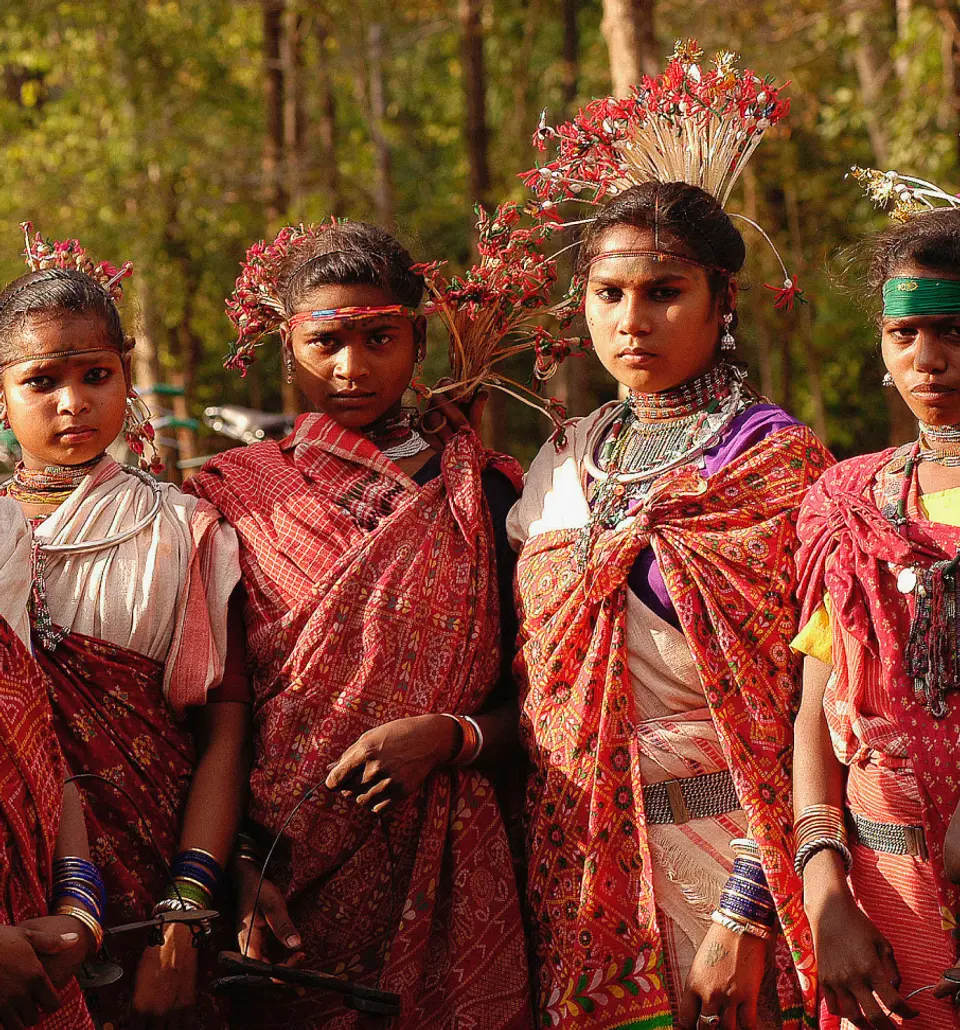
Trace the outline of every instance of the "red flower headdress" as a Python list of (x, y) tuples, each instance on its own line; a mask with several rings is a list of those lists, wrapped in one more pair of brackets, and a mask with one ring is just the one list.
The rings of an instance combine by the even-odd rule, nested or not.
[[(118, 267), (107, 261), (95, 262), (76, 238), (59, 241), (46, 240), (39, 231), (35, 233), (32, 222), (26, 221), (20, 224), (25, 240), (24, 258), (30, 271), (40, 271), (52, 268), (75, 270), (85, 274), (101, 285), (116, 305), (122, 299), (122, 281), (133, 273), (133, 264), (129, 260)], [(165, 470), (155, 442), (155, 431), (151, 421), (151, 413), (146, 403), (131, 385), (127, 397), (127, 408), (123, 426), (124, 437), (131, 452), (137, 456), (137, 463), (141, 469), (158, 475)], [(125, 349), (127, 353), (134, 347), (133, 337), (126, 337)]]
[(280, 294), (279, 275), (291, 252), (314, 242), (328, 230), (339, 223), (335, 217), (328, 222), (284, 227), (271, 244), (262, 239), (248, 249), (233, 294), (226, 299), (226, 314), (237, 330), (237, 340), (231, 344), (224, 366), (245, 376), (247, 368), (256, 358), (255, 348), (261, 345), (266, 337), (279, 331), (286, 317)]
[(19, 224), (24, 234), (25, 244), (24, 256), (30, 271), (38, 271), (50, 268), (72, 269), (85, 273), (101, 285), (108, 293), (115, 303), (122, 298), (122, 280), (132, 274), (133, 266), (129, 261), (118, 267), (106, 261), (96, 262), (90, 257), (77, 239), (58, 241), (47, 240), (38, 232), (34, 232), (33, 225), (29, 220)]
[[(701, 68), (703, 53), (694, 41), (677, 44), (664, 72), (655, 78), (646, 76), (627, 98), (606, 98), (593, 101), (568, 122), (550, 128), (543, 117), (533, 140), (541, 151), (556, 141), (557, 158), (522, 174), (521, 179), (537, 195), (540, 213), (555, 219), (557, 205), (570, 200), (594, 204), (646, 181), (685, 182), (703, 188), (725, 206), (734, 184), (767, 130), (789, 114), (789, 100), (780, 96), (783, 88), (749, 70), (738, 70), (736, 54), (721, 50), (710, 69)], [(757, 228), (772, 247), (784, 273), (783, 286), (769, 286), (778, 293), (776, 307), (790, 309), (802, 296), (795, 276), (790, 276), (767, 234), (745, 216), (731, 215)], [(566, 224), (585, 224), (590, 218)], [(575, 288), (571, 302), (578, 300)]]
[[(547, 414), (560, 429), (566, 414), (557, 399), (540, 396), (534, 384), (550, 378), (567, 355), (584, 350), (584, 341), (559, 339), (535, 320), (537, 316), (551, 313), (551, 293), (557, 277), (555, 260), (542, 249), (556, 227), (546, 218), (528, 226), (521, 225), (525, 205), (513, 203), (500, 205), (491, 215), (477, 206), (480, 261), (461, 276), (446, 277), (441, 273), (442, 261), (416, 266), (424, 277), (430, 298), (426, 314), (439, 316), (449, 334), (449, 359), (454, 382), (432, 389), (417, 383), (414, 388), (423, 396), (446, 392), (456, 399), (469, 396), (481, 385), (497, 389)], [(528, 351), (534, 352), (533, 385), (520, 383), (504, 374), (502, 362)]]

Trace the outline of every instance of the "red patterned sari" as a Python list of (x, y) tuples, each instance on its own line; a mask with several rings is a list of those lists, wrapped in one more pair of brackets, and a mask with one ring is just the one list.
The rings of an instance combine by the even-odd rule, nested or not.
[[(625, 644), (628, 575), (642, 549), (652, 546), (698, 670), (723, 753), (762, 860), (792, 954), (779, 955), (779, 989), (784, 1028), (813, 1021), (816, 991), (811, 969), (811, 942), (792, 865), (790, 761), (793, 723), (799, 699), (799, 664), (788, 647), (797, 623), (794, 590), (795, 521), (799, 499), (832, 459), (806, 427), (795, 426), (773, 434), (706, 479), (693, 466), (678, 469), (657, 481), (629, 527), (601, 533), (583, 568), (578, 567), (578, 529), (552, 529), (529, 538), (520, 555), (518, 574), (522, 647), (515, 666), (526, 689), (521, 725), (535, 766), (527, 797), (529, 892), (540, 978), (540, 1008), (545, 1025), (567, 1028), (648, 1028), (673, 1026), (643, 807), (634, 698), (628, 679)], [(800, 971), (802, 1002), (793, 967)]]
[[(824, 705), (838, 757), (849, 766), (846, 802), (857, 814), (879, 822), (923, 826), (930, 860), (875, 852), (855, 846), (851, 884), (855, 898), (892, 944), (906, 992), (937, 982), (946, 967), (956, 964), (960, 890), (945, 877), (943, 858), (945, 830), (960, 799), (960, 699), (955, 692), (946, 694), (947, 713), (936, 719), (917, 697), (903, 655), (910, 636), (915, 596), (897, 591), (897, 572), (906, 567), (923, 568), (954, 557), (960, 549), (960, 528), (929, 521), (921, 512), (915, 482), (906, 499), (910, 521), (906, 532), (898, 532), (884, 513), (898, 493), (907, 448), (848, 459), (829, 472), (809, 494), (802, 507), (799, 528), (802, 544), (798, 557), (806, 621), (829, 594), (832, 611), (834, 673), (828, 686)], [(932, 1028), (957, 1026), (949, 1001), (933, 999), (927, 992), (914, 999), (922, 1014), (917, 1023)]]
[[(5, 621), (0, 619), (0, 802), (0, 832), (3, 844), (3, 859), (0, 863), (0, 921), (8, 925), (47, 914), (52, 882), (52, 863), (62, 808), (64, 768), (47, 705), (48, 686), (24, 646)], [(62, 1008), (36, 1024), (43, 1030), (85, 1030), (93, 1026), (75, 979), (61, 991)]]
[[(235, 450), (210, 462), (190, 487), (215, 504), (239, 534), (255, 685), (255, 757), (249, 814), (272, 835), (280, 831), (295, 803), (326, 777), (327, 766), (364, 732), (392, 720), (442, 711), (468, 713), (479, 711), (499, 674), (499, 611), (490, 520), (481, 487), (481, 470), (495, 461), (471, 434), (460, 434), (444, 449), (441, 475), (420, 488), (368, 441), (322, 415), (306, 415), (288, 440)], [(454, 1027), (515, 1030), (531, 1027), (525, 949), (514, 873), (502, 817), (491, 783), (474, 769), (444, 769), (433, 774), (418, 794), (379, 817), (322, 788), (301, 809), (284, 833), (284, 858), (271, 872), (281, 885), (304, 943), (308, 965), (400, 993), (403, 1003), (395, 1030), (450, 1030)], [(309, 994), (305, 998), (245, 1004), (232, 1026), (303, 1028), (365, 1026), (328, 996)]]

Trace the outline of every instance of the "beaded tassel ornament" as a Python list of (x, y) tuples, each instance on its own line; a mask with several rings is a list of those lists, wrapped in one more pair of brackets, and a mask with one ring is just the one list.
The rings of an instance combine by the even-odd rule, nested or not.
[[(547, 126), (544, 112), (533, 142), (542, 151), (551, 143), (558, 147), (555, 159), (520, 175), (537, 199), (529, 208), (545, 218), (558, 222), (557, 206), (569, 202), (599, 204), (633, 186), (649, 181), (684, 182), (703, 188), (725, 206), (736, 181), (766, 132), (789, 113), (789, 100), (781, 97), (782, 86), (737, 67), (737, 54), (721, 50), (710, 69), (702, 67), (703, 53), (695, 41), (678, 42), (663, 73), (655, 78), (646, 76), (628, 97), (593, 100), (571, 120), (555, 127)], [(764, 284), (776, 293), (775, 307), (790, 310), (803, 297), (796, 276), (789, 275), (776, 247), (760, 226), (743, 215), (729, 215), (754, 227), (771, 247), (784, 275), (782, 286)], [(577, 278), (562, 308), (571, 316), (581, 309), (583, 282)], [(570, 226), (588, 224), (592, 218), (565, 222)]]

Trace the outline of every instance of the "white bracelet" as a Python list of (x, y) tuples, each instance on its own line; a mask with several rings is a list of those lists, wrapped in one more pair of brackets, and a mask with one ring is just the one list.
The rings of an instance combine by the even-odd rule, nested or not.
[(470, 716), (463, 716), (464, 720), (470, 723), (476, 731), (478, 740), (473, 754), (466, 764), (473, 764), (479, 758), (484, 746), (484, 737), (481, 729), (476, 719)]

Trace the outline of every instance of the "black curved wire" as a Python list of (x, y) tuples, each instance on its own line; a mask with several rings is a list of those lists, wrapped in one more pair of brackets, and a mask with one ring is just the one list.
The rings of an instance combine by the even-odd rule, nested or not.
[(153, 848), (175, 892), (180, 903), (184, 905), (184, 900), (175, 882), (170, 865), (160, 848), (151, 832), (149, 821), (144, 817), (132, 795), (123, 787), (103, 775), (90, 772), (84, 772), (72, 775), (65, 780), (65, 784), (75, 783), (81, 780), (95, 780), (107, 785), (122, 795), (130, 804), (137, 815), (140, 830)]

